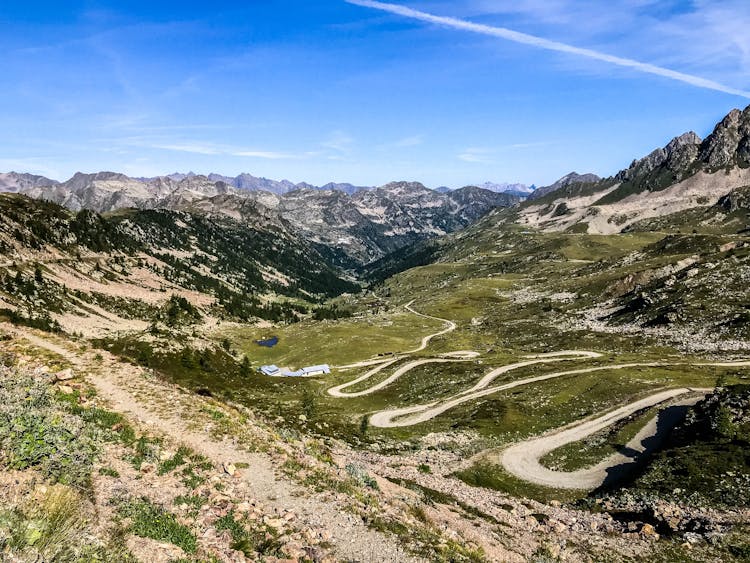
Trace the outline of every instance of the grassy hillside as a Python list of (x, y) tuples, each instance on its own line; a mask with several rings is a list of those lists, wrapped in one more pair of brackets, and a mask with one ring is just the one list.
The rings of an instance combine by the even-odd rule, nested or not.
[(103, 216), (85, 210), (74, 214), (56, 205), (5, 193), (0, 198), (0, 251), (4, 260), (0, 263), (0, 308), (10, 320), (56, 330), (61, 316), (69, 315), (66, 329), (74, 325), (69, 316), (94, 317), (96, 323), (116, 325), (118, 319), (132, 319), (148, 323), (158, 320), (158, 309), (171, 294), (179, 294), (213, 316), (240, 319), (295, 320), (325, 298), (357, 290), (359, 286), (347, 278), (309, 245), (277, 227), (251, 228), (226, 218), (159, 210), (129, 211)]

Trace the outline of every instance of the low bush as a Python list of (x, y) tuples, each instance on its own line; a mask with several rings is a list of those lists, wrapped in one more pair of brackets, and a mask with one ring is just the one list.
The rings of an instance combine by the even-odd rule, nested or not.
[(43, 476), (55, 482), (83, 487), (90, 485), (91, 469), (99, 451), (103, 438), (101, 431), (96, 425), (87, 423), (82, 417), (68, 411), (66, 403), (56, 398), (49, 384), (27, 373), (0, 367), (0, 464), (9, 468), (21, 470), (31, 468), (39, 470)]
[(32, 560), (53, 561), (76, 560), (74, 554), (78, 545), (80, 531), (84, 524), (82, 499), (78, 493), (69, 487), (62, 485), (57, 485), (49, 488), (41, 487), (31, 494), (24, 505), (0, 509), (0, 551), (17, 558), (11, 560)]
[(190, 529), (178, 522), (175, 515), (145, 498), (134, 500), (123, 501), (118, 508), (118, 514), (124, 518), (129, 518), (131, 522), (128, 531), (138, 536), (171, 543), (179, 547), (187, 553), (195, 553), (197, 546), (196, 537)]
[(234, 511), (230, 511), (228, 514), (220, 518), (216, 523), (216, 527), (217, 531), (228, 530), (232, 537), (231, 548), (242, 552), (248, 557), (253, 557), (258, 554), (266, 556), (283, 556), (281, 545), (270, 530), (265, 527), (249, 530), (246, 525), (236, 518)]

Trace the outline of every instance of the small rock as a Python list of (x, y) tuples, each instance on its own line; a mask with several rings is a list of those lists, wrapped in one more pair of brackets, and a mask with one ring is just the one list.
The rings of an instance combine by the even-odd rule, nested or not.
[(66, 394), (73, 394), (74, 391), (73, 388), (67, 385), (58, 385), (58, 389), (61, 393)]
[(223, 465), (224, 472), (230, 476), (234, 476), (237, 470), (235, 465), (229, 462), (225, 462)]
[(640, 533), (647, 538), (658, 539), (659, 535), (651, 524), (646, 523), (641, 527)]
[(139, 470), (140, 470), (141, 473), (150, 473), (155, 471), (156, 469), (156, 464), (148, 462), (142, 462)]
[(686, 541), (687, 544), (697, 544), (701, 542), (702, 538), (700, 534), (695, 533), (691, 532), (686, 532), (683, 537)]
[(265, 524), (270, 527), (277, 529), (279, 529), (283, 526), (284, 522), (285, 521), (279, 518), (267, 518), (267, 517), (263, 519)]
[(55, 373), (55, 379), (58, 381), (69, 381), (75, 377), (71, 368), (68, 368)]

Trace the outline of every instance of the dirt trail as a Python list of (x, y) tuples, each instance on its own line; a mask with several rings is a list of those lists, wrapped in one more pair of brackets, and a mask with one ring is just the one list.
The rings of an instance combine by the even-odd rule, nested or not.
[[(662, 391), (619, 408), (597, 418), (580, 422), (549, 434), (518, 443), (505, 450), (498, 456), (498, 460), (509, 473), (526, 481), (545, 486), (555, 488), (592, 490), (600, 486), (608, 479), (615, 478), (642, 456), (655, 450), (684, 415), (684, 407), (691, 406), (701, 400), (709, 390), (698, 390), (682, 388)], [(692, 397), (683, 399), (650, 420), (623, 449), (591, 467), (571, 472), (556, 471), (542, 466), (539, 460), (547, 454), (567, 444), (581, 440), (642, 409), (655, 406), (680, 396), (695, 393)]]
[(436, 333), (426, 336), (422, 338), (420, 346), (404, 353), (407, 354), (417, 353), (426, 349), (432, 339), (451, 332), (455, 330), (457, 326), (454, 322), (449, 320), (431, 316), (417, 312), (410, 306), (415, 302), (411, 300), (405, 307), (405, 309), (414, 314), (421, 317), (441, 321), (447, 325), (445, 329)]
[(141, 368), (122, 363), (106, 352), (98, 351), (104, 359), (98, 363), (91, 352), (85, 353), (74, 350), (25, 330), (12, 329), (7, 330), (37, 347), (64, 357), (96, 388), (98, 395), (106, 400), (114, 410), (123, 414), (132, 421), (144, 424), (207, 457), (219, 467), (226, 463), (247, 463), (250, 469), (239, 472), (254, 496), (270, 506), (294, 510), (304, 526), (327, 530), (331, 535), (337, 557), (346, 560), (377, 563), (385, 561), (390, 562), (420, 561), (404, 551), (394, 538), (383, 535), (368, 528), (359, 517), (337, 510), (335, 505), (309, 494), (300, 494), (300, 487), (278, 476), (269, 456), (259, 453), (250, 453), (230, 442), (214, 440), (208, 433), (186, 429), (189, 419), (182, 417), (176, 402), (173, 409), (165, 409), (164, 401), (170, 401), (170, 389), (157, 381), (146, 379)]
[[(415, 302), (411, 301), (403, 307), (413, 314), (422, 317), (443, 322), (447, 325), (446, 328), (438, 332), (423, 337), (419, 346), (415, 349), (399, 353), (394, 356), (387, 358), (375, 358), (340, 366), (333, 366), (340, 370), (372, 366), (375, 365), (382, 366), (377, 370), (373, 371), (371, 375), (384, 368), (396, 361), (404, 358), (411, 354), (417, 353), (426, 349), (432, 339), (456, 330), (457, 326), (453, 321), (423, 314), (418, 312), (410, 306)], [(472, 351), (456, 351), (444, 355), (448, 357), (459, 355), (467, 357), (475, 357), (480, 354)], [(352, 385), (367, 378), (363, 376), (356, 381), (350, 382), (346, 386)]]

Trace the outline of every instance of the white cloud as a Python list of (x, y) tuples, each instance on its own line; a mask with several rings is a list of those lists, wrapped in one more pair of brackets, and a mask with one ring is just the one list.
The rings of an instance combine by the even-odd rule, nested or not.
[(340, 130), (332, 132), (328, 139), (321, 143), (322, 147), (334, 150), (340, 152), (348, 152), (355, 140), (345, 132)]
[(404, 148), (418, 146), (424, 143), (424, 135), (414, 135), (412, 136), (406, 137), (396, 141), (392, 145), (393, 147), (400, 148)]
[(496, 151), (494, 149), (477, 147), (471, 147), (464, 150), (457, 156), (460, 160), (471, 163), (479, 163), (488, 164), (493, 162), (493, 155)]
[[(438, 16), (404, 6), (372, 0), (345, 0), (349, 3), (380, 10), (416, 20), (470, 32), (504, 39), (542, 49), (565, 53), (598, 61), (686, 83), (697, 87), (721, 92), (750, 99), (750, 93), (709, 79), (628, 58), (612, 55), (592, 49), (582, 48), (505, 28), (479, 24), (456, 18)], [(538, 7), (540, 3), (533, 3)]]
[(178, 143), (174, 144), (153, 144), (147, 145), (151, 148), (180, 152), (213, 156), (218, 155), (253, 158), (271, 160), (298, 159), (307, 157), (314, 153), (296, 154), (266, 150), (246, 149), (229, 147), (211, 144), (197, 143)]
[(194, 144), (157, 144), (151, 146), (151, 148), (181, 152), (206, 155), (214, 155), (223, 154), (219, 150), (211, 146)]
[(548, 146), (555, 143), (548, 141), (542, 142), (533, 142), (515, 143), (506, 145), (490, 147), (470, 147), (463, 150), (456, 157), (466, 162), (473, 163), (490, 164), (495, 162), (497, 157), (504, 153), (511, 151), (521, 151), (527, 149), (533, 149)]

